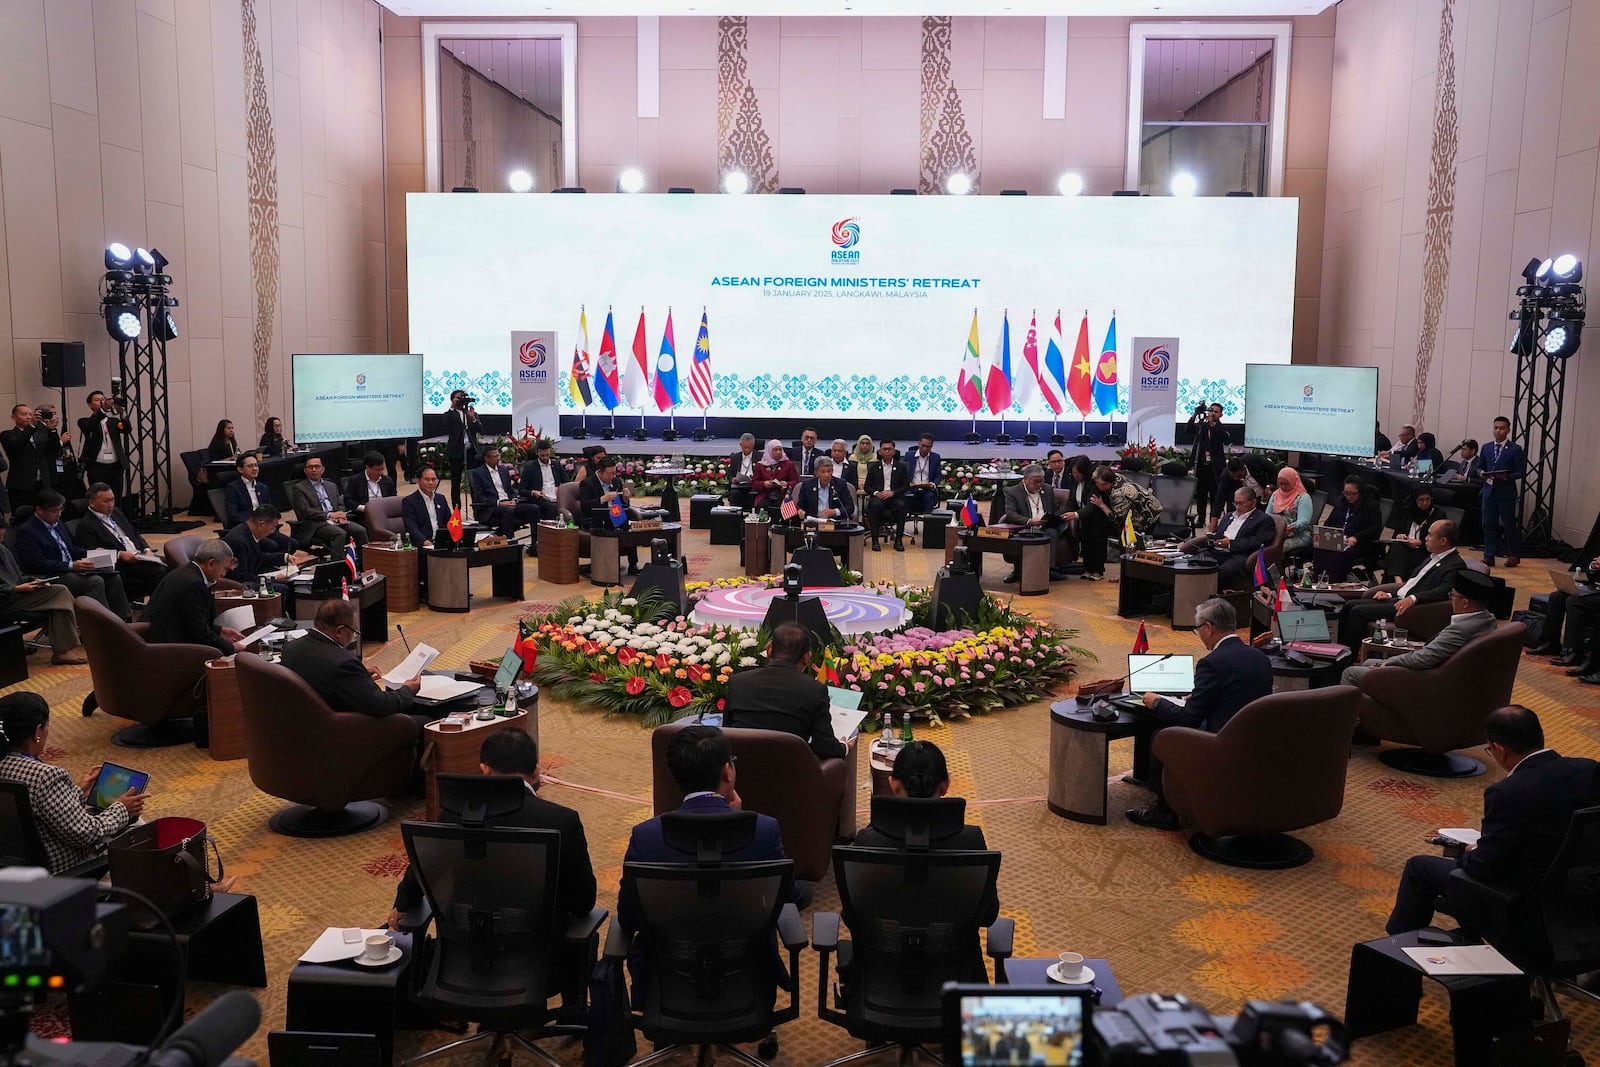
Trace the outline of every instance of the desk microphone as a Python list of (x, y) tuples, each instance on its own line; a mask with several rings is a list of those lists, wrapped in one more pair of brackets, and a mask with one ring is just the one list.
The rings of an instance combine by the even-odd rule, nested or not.
[(412, 652), (409, 643), (404, 634), (403, 628), (400, 624), (396, 623), (396, 629), (409, 655)]

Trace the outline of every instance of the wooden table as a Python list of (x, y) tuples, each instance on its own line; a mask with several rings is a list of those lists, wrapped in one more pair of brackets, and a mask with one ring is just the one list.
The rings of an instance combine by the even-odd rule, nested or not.
[(1047, 806), (1052, 813), (1071, 820), (1097, 825), (1106, 825), (1108, 805), (1109, 745), (1111, 741), (1132, 736), (1136, 732), (1137, 719), (1121, 711), (1115, 719), (1102, 722), (1094, 719), (1086, 705), (1081, 706), (1074, 697), (1051, 705), (1050, 728), (1050, 758), (1047, 791)]
[(576, 584), (579, 580), (579, 551), (581, 531), (575, 526), (554, 526), (541, 524), (538, 530), (539, 553), (537, 570), (539, 580), (554, 584)]
[[(1043, 595), (1049, 592), (1051, 567), (1055, 541), (1047, 535), (1013, 533), (1010, 537), (985, 536), (961, 527), (946, 527), (946, 562), (951, 561), (957, 545), (965, 545), (975, 571), (981, 575), (981, 558), (986, 552), (1000, 555), (1019, 570), (1018, 593), (1024, 596)], [(1014, 531), (1022, 528), (1012, 527)]]
[(524, 594), (524, 548), (513, 543), (494, 548), (459, 550), (427, 550), (426, 566), (428, 587), (428, 607), (434, 611), (463, 612), (470, 610), (471, 590), (471, 569), (489, 566), (492, 576), (491, 597), (521, 601)]
[(264, 597), (257, 595), (253, 597), (245, 597), (233, 591), (217, 592), (213, 591), (213, 604), (215, 612), (219, 614), (236, 607), (249, 606), (253, 609), (255, 625), (259, 626), (283, 614), (283, 597), (277, 593)]
[[(363, 644), (388, 642), (387, 580), (380, 574), (371, 583), (351, 587), (351, 601), (358, 604), (361, 635)], [(294, 614), (297, 619), (314, 619), (317, 608), (324, 600), (341, 598), (341, 590), (334, 589), (324, 593), (311, 593), (307, 587), (294, 591)]]
[(417, 610), (420, 604), (420, 581), (418, 555), (416, 549), (400, 549), (370, 544), (362, 551), (365, 564), (385, 577), (387, 588), (387, 609), (393, 612), (409, 612)]
[(745, 521), (743, 527), (743, 559), (746, 577), (760, 577), (771, 573), (770, 543), (769, 532), (770, 523)]
[(815, 537), (817, 546), (832, 551), (848, 570), (863, 574), (866, 528), (859, 524), (839, 525), (831, 530), (804, 529), (799, 527), (776, 524), (765, 524), (770, 527), (768, 564), (786, 559), (793, 550), (803, 544), (808, 532)]
[(479, 755), (484, 739), (494, 733), (508, 729), (522, 729), (537, 740), (537, 705), (535, 701), (531, 711), (520, 707), (514, 715), (484, 721), (473, 719), (463, 731), (446, 733), (439, 730), (437, 722), (424, 726), (424, 750), (420, 761), (425, 773), (425, 812), (427, 821), (436, 821), (439, 817), (437, 773), (479, 774)]
[(241, 700), (234, 661), (231, 657), (208, 660), (205, 665), (210, 759), (224, 761), (244, 758), (246, 754)]
[(1358, 662), (1387, 659), (1415, 651), (1425, 646), (1425, 642), (1408, 640), (1404, 645), (1390, 644), (1377, 644), (1371, 638), (1367, 638), (1362, 641), (1360, 648), (1360, 654)]
[(629, 548), (649, 550), (650, 543), (657, 538), (665, 539), (674, 558), (680, 558), (680, 523), (667, 523), (656, 529), (635, 529), (631, 527), (610, 531), (590, 531), (591, 583), (602, 586), (619, 585), (623, 576), (621, 561), (624, 551)]
[(1194, 611), (1202, 602), (1216, 595), (1219, 565), (1209, 560), (1184, 561), (1163, 565), (1144, 561), (1125, 554), (1120, 564), (1121, 574), (1118, 586), (1118, 615), (1127, 618), (1149, 613), (1150, 602), (1163, 587), (1171, 589), (1170, 623), (1173, 629), (1194, 630)]

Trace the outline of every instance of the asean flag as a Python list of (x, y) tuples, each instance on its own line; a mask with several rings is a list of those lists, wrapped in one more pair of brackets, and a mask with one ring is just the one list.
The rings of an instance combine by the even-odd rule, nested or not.
[(1101, 414), (1110, 416), (1116, 414), (1118, 402), (1116, 319), (1113, 313), (1094, 378), (1093, 389), (1094, 406)]
[(613, 500), (608, 509), (608, 516), (611, 523), (614, 527), (622, 527), (627, 521), (627, 517), (621, 504)]

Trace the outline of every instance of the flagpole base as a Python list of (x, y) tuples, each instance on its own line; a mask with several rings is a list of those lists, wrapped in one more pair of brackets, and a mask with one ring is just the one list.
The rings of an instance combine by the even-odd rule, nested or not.
[(964, 441), (967, 445), (977, 445), (981, 443), (981, 438), (979, 434), (975, 432), (970, 432), (965, 435)]
[(1007, 446), (1013, 442), (1010, 434), (1002, 432), (996, 436), (995, 441), (996, 445)]
[(1109, 433), (1103, 438), (1101, 444), (1113, 447), (1120, 446), (1125, 444), (1125, 440), (1122, 435), (1114, 433)]
[(692, 435), (695, 442), (705, 442), (709, 440), (709, 435), (708, 430), (704, 427), (699, 428), (695, 428)]
[(1063, 446), (1067, 444), (1067, 439), (1065, 435), (1058, 432), (1050, 434), (1049, 444), (1053, 446)]
[(587, 429), (580, 427), (572, 430), (567, 436), (573, 440), (583, 440), (587, 438)]
[(662, 441), (667, 442), (677, 441), (678, 437), (678, 432), (673, 428), (670, 427), (662, 431)]
[(601, 434), (604, 441), (611, 441), (615, 439), (616, 433), (615, 427), (611, 426), (603, 427)]
[(1039, 443), (1039, 436), (1035, 433), (1029, 432), (1023, 436), (1023, 444), (1027, 447), (1036, 447)]
[(1075, 438), (1075, 444), (1081, 447), (1086, 447), (1094, 444), (1094, 439), (1086, 433), (1082, 433)]
[(637, 442), (643, 442), (648, 440), (649, 436), (645, 427), (641, 425), (632, 431), (632, 439)]

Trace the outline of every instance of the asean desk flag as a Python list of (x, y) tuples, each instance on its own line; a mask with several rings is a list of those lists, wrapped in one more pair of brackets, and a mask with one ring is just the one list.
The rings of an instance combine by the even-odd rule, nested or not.
[(1065, 408), (1065, 382), (1066, 378), (1061, 340), (1061, 327), (1059, 309), (1054, 320), (1053, 332), (1048, 342), (1043, 361), (1035, 371), (1039, 390), (1053, 414), (1059, 416)]
[(650, 399), (652, 393), (647, 348), (645, 317), (642, 307), (632, 344), (631, 355), (624, 376), (624, 389), (628, 406), (643, 409)]
[(454, 541), (459, 543), (462, 538), (464, 531), (461, 509), (458, 505), (453, 510), (447, 524), (447, 529)]
[(974, 415), (983, 408), (984, 400), (980, 376), (982, 371), (977, 312), (975, 308), (964, 354), (957, 375), (957, 394), (970, 414)]
[(608, 516), (611, 523), (614, 527), (622, 527), (627, 521), (627, 517), (621, 504), (614, 500), (608, 507)]
[(590, 371), (589, 343), (586, 320), (586, 310), (580, 309), (580, 343), (575, 346), (568, 382), (568, 391), (573, 403), (581, 408), (586, 408), (594, 401), (589, 383)]
[(989, 367), (985, 388), (985, 398), (990, 412), (996, 415), (1003, 415), (1012, 405), (1012, 378), (1009, 337), (1009, 320), (1007, 311), (1003, 316), (1001, 335), (992, 361)]
[(1078, 334), (1066, 387), (1068, 394), (1082, 417), (1086, 418), (1093, 408), (1092, 393), (1092, 366), (1090, 358), (1087, 313), (1085, 311)]
[(654, 387), (654, 398), (659, 411), (666, 412), (675, 407), (679, 399), (679, 391), (676, 355), (671, 312), (669, 307), (664, 333), (657, 360)]
[(1136, 655), (1148, 654), (1149, 646), (1145, 627), (1145, 623), (1141, 622), (1129, 654)]
[(621, 392), (619, 382), (619, 369), (615, 341), (613, 313), (608, 311), (593, 376), (594, 389), (602, 404), (609, 410), (614, 410), (621, 402)]
[(695, 346), (689, 382), (690, 395), (694, 404), (704, 409), (711, 405), (714, 396), (711, 369), (711, 357), (707, 316), (704, 310)]
[(1031, 315), (1029, 325), (1022, 348), (1024, 366), (1017, 371), (1013, 390), (1013, 400), (1020, 409), (1026, 411), (1038, 390), (1038, 377), (1039, 359), (1036, 312)]
[(1118, 405), (1116, 320), (1113, 314), (1094, 377), (1093, 398), (1095, 408), (1102, 414), (1110, 416), (1116, 413)]

